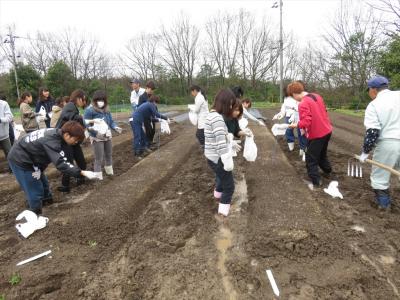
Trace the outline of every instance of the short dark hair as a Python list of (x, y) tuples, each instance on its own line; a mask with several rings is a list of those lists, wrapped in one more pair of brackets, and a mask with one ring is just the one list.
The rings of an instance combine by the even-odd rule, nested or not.
[(149, 102), (159, 103), (160, 101), (160, 97), (155, 95), (153, 95), (149, 98)]
[(108, 104), (107, 95), (105, 91), (103, 90), (99, 90), (95, 91), (92, 97), (92, 100), (93, 102), (102, 101), (100, 100), (104, 101), (104, 106), (105, 108)]
[[(45, 98), (43, 96), (43, 92), (48, 91), (50, 90), (45, 86), (43, 86), (39, 88), (39, 99), (41, 100), (45, 100)], [(51, 97), (49, 93), (49, 98)]]
[(77, 137), (78, 139), (78, 141), (82, 142), (85, 138), (84, 129), (82, 125), (79, 122), (75, 121), (67, 121), (61, 128), (61, 132), (62, 134), (67, 133), (72, 137)]
[(235, 118), (239, 119), (243, 114), (243, 110), (242, 101), (238, 98), (236, 98), (235, 101), (232, 106), (231, 117), (232, 115), (232, 114), (237, 108), (239, 111), (239, 115)]
[(153, 81), (149, 81), (146, 83), (146, 87), (148, 88), (152, 88), (150, 89), (154, 90), (156, 89), (155, 83)]
[(64, 103), (68, 103), (70, 98), (69, 96), (62, 96), (64, 97), (60, 97), (56, 98), (55, 102), (55, 106), (56, 105), (62, 108), (63, 108), (64, 104), (62, 103), (66, 102)]
[(243, 97), (244, 93), (244, 91), (242, 87), (240, 86), (235, 86), (231, 88), (232, 92), (235, 94), (236, 98), (240, 98)]
[(190, 88), (191, 91), (194, 91), (201, 92), (201, 88), (197, 85), (192, 85)]
[(232, 90), (228, 89), (221, 89), (217, 94), (214, 101), (212, 108), (219, 113), (225, 115), (223, 116), (229, 117), (231, 116), (232, 108), (236, 100), (236, 97)]
[(242, 103), (247, 103), (249, 108), (251, 108), (252, 104), (252, 101), (248, 98), (246, 98), (242, 100)]
[(73, 102), (72, 103), (76, 104), (78, 98), (80, 98), (85, 101), (86, 101), (86, 95), (84, 91), (80, 89), (77, 89), (75, 90), (71, 93), (69, 102)]

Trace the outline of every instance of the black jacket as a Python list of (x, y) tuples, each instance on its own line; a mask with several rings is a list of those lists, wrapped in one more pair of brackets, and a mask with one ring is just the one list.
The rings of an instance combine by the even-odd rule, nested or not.
[(42, 101), (44, 100), (38, 100), (36, 103), (35, 112), (39, 112), (42, 105), (45, 108), (46, 112), (46, 116), (49, 120), (50, 119), (48, 113), (50, 113), (52, 111), (52, 107), (53, 107), (55, 103), (54, 99), (53, 99), (49, 97), (48, 100)]
[(81, 117), (79, 114), (79, 110), (75, 104), (71, 102), (68, 102), (63, 108), (59, 119), (56, 125), (56, 128), (60, 128), (68, 121), (78, 121), (84, 127), (82, 115)]
[(43, 171), (47, 168), (48, 164), (53, 163), (58, 170), (73, 177), (79, 177), (81, 170), (69, 163), (64, 155), (63, 146), (67, 145), (63, 140), (60, 129), (41, 129), (40, 130), (34, 131), (15, 142), (8, 155), (8, 160), (25, 170), (34, 170), (34, 166)]
[(143, 94), (139, 96), (138, 106), (139, 106), (144, 103), (147, 102), (148, 102), (149, 96), (147, 93), (148, 92), (144, 92)]
[(224, 118), (225, 123), (227, 127), (229, 133), (232, 133), (236, 138), (240, 138), (239, 134), (240, 128), (238, 121), (238, 119), (228, 118)]

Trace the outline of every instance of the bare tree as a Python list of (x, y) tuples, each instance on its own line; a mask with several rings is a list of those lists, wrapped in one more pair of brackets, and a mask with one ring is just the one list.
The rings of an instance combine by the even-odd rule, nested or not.
[[(369, 4), (372, 8), (383, 12), (392, 16), (392, 18), (386, 18), (382, 21), (386, 28), (387, 32), (389, 35), (398, 34), (400, 33), (400, 0), (380, 0), (376, 1), (369, 3)], [(378, 4), (375, 3), (378, 2)]]
[(196, 62), (198, 51), (197, 46), (199, 34), (199, 30), (196, 26), (191, 25), (187, 16), (181, 15), (179, 19), (168, 29), (163, 26), (161, 30), (161, 35), (164, 45), (165, 54), (163, 57), (164, 61), (179, 78), (181, 82), (182, 93), (186, 93), (188, 87), (192, 84), (194, 67)]
[(209, 50), (217, 66), (222, 84), (226, 77), (236, 76), (237, 70), (237, 57), (240, 50), (240, 40), (239, 19), (237, 15), (223, 14), (224, 15), (219, 14), (210, 18), (206, 25), (206, 32), (208, 36), (208, 40)]
[(157, 48), (159, 40), (159, 36), (155, 34), (147, 34), (143, 32), (137, 37), (131, 39), (125, 47), (126, 53), (119, 56), (121, 62), (131, 73), (140, 78), (147, 80), (150, 78), (156, 78), (157, 52)]

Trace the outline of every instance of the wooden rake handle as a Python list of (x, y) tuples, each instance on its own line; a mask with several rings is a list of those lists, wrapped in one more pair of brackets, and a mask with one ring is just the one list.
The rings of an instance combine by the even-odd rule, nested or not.
[[(374, 165), (387, 171), (399, 177), (400, 177), (400, 172), (395, 170), (392, 168), (388, 166), (383, 164), (370, 159), (366, 159), (365, 162), (370, 163), (368, 164)], [(361, 157), (358, 155), (354, 155), (355, 158), (358, 159)]]

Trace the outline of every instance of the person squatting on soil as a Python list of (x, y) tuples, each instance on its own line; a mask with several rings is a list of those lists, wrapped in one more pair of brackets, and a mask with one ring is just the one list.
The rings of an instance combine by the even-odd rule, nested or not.
[[(400, 91), (392, 91), (388, 89), (389, 82), (388, 79), (382, 76), (376, 76), (367, 81), (369, 95), (372, 100), (367, 107), (365, 113), (364, 123), (366, 130), (360, 161), (364, 163), (374, 146), (373, 156), (373, 160), (386, 165), (392, 168), (400, 168)], [(376, 166), (372, 166), (372, 171), (370, 177), (372, 187), (375, 193), (375, 199), (380, 208), (387, 208), (391, 205), (391, 200), (389, 192), (390, 182), (390, 172)]]
[(64, 97), (60, 97), (55, 100), (55, 103), (52, 108), (52, 116), (51, 120), (50, 125), (51, 128), (55, 128), (57, 123), (61, 116), (61, 113), (63, 108), (69, 101), (69, 96), (62, 96)]
[(138, 106), (135, 112), (133, 112), (132, 117), (133, 118), (132, 125), (133, 135), (134, 133), (133, 145), (134, 155), (140, 158), (144, 152), (152, 152), (149, 148), (149, 142), (147, 137), (143, 129), (145, 122), (150, 123), (155, 120), (160, 119), (168, 120), (168, 118), (158, 112), (155, 102), (158, 97), (153, 95), (144, 103)]
[(6, 158), (7, 158), (11, 148), (10, 135), (10, 124), (13, 120), (13, 116), (8, 103), (5, 101), (0, 99), (0, 147), (3, 151)]
[[(56, 128), (60, 128), (68, 121), (76, 121), (84, 127), (83, 119), (79, 112), (79, 108), (84, 108), (86, 105), (86, 96), (84, 90), (77, 89), (71, 93), (70, 97), (70, 101), (64, 106), (62, 110), (61, 115), (56, 125)], [(85, 158), (79, 142), (72, 145), (65, 145), (64, 149), (66, 157), (71, 164), (75, 161), (80, 169), (86, 170), (87, 166)], [(56, 189), (61, 192), (70, 192), (70, 177), (68, 173), (63, 173), (62, 178), (62, 185)], [(80, 176), (82, 177), (77, 177), (77, 185), (80, 185), (84, 183), (84, 177)]]
[(296, 81), (288, 85), (287, 90), (288, 94), (294, 98), (295, 100), (300, 102), (298, 107), (299, 111), (299, 121), (289, 125), (290, 128), (299, 128), (305, 130), (306, 136), (308, 140), (306, 151), (306, 164), (307, 172), (314, 186), (321, 186), (320, 175), (318, 169), (319, 166), (326, 175), (330, 174), (332, 170), (331, 165), (328, 159), (327, 152), (329, 142), (332, 132), (332, 126), (322, 97), (315, 93), (309, 93), (304, 90), (304, 86), (299, 82)]
[(201, 146), (203, 150), (204, 148), (205, 139), (204, 136), (204, 125), (206, 117), (209, 112), (208, 103), (205, 96), (202, 91), (200, 87), (196, 85), (192, 85), (190, 89), (191, 90), (191, 94), (195, 99), (195, 104), (194, 111), (197, 115), (197, 127), (196, 136)]
[(220, 200), (218, 209), (218, 213), (225, 216), (228, 216), (233, 193), (235, 188), (233, 176), (233, 170), (234, 166), (232, 152), (230, 146), (227, 127), (224, 121), (224, 117), (230, 117), (232, 114), (233, 106), (236, 100), (236, 97), (230, 89), (223, 89), (218, 92), (215, 98), (214, 103), (209, 114), (207, 115), (204, 128), (205, 140), (205, 155), (209, 165), (215, 174), (215, 184), (214, 197)]
[[(279, 113), (275, 114), (272, 120), (280, 120), (284, 118), (286, 124), (297, 123), (299, 119), (298, 107), (299, 103), (292, 97), (288, 95), (287, 86), (284, 90), (284, 100)], [(300, 150), (299, 151), (299, 155), (303, 157), (305, 153), (304, 150), (307, 144), (307, 140), (304, 134), (302, 134), (301, 129), (297, 127), (297, 135), (299, 143)], [(287, 128), (285, 135), (289, 150), (290, 151), (294, 150), (295, 139), (294, 130), (293, 128)]]
[(63, 149), (63, 144), (74, 145), (84, 140), (84, 128), (78, 122), (70, 121), (64, 124), (61, 129), (40, 129), (30, 133), (17, 141), (12, 148), (9, 154), (8, 159), (9, 164), (20, 186), (24, 192), (30, 209), (37, 214), (42, 214), (42, 204), (52, 203), (53, 200), (48, 180), (44, 172), (49, 163), (53, 163), (58, 170), (71, 176), (77, 177), (84, 176), (90, 179), (95, 179), (94, 173), (89, 171), (84, 171), (72, 165), (65, 159), (65, 155)]
[(43, 106), (46, 112), (46, 116), (44, 120), (47, 128), (50, 128), (51, 116), (51, 114), (52, 108), (54, 104), (54, 100), (51, 96), (49, 90), (45, 87), (41, 87), (39, 90), (39, 98), (37, 102), (36, 103), (36, 107), (35, 112), (38, 114)]
[(34, 112), (30, 106), (32, 102), (32, 96), (30, 92), (24, 92), (18, 101), (19, 109), (20, 107), (21, 119), (21, 123), (25, 132), (28, 133), (39, 129), (39, 125), (36, 119), (36, 118), (38, 114)]
[[(122, 129), (115, 123), (110, 112), (107, 100), (107, 96), (105, 92), (100, 89), (93, 94), (91, 106), (85, 109), (84, 116), (84, 121), (88, 128), (90, 139), (94, 153), (94, 171), (98, 179), (103, 180), (102, 167), (103, 160), (105, 160), (105, 164), (104, 168), (107, 175), (114, 175), (112, 163), (112, 138), (111, 129), (116, 131), (117, 133), (121, 133)], [(108, 127), (105, 133), (96, 130), (93, 125), (96, 123), (105, 123)]]

